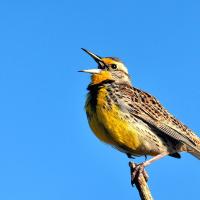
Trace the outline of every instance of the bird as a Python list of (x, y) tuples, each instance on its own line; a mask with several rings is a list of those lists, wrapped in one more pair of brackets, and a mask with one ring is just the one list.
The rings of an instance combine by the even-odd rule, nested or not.
[(87, 117), (89, 125), (96, 136), (105, 143), (110, 145), (121, 152), (126, 154), (130, 158), (140, 156), (152, 156), (149, 160), (145, 160), (140, 166), (145, 167), (157, 160), (167, 156), (171, 156), (175, 158), (181, 158), (180, 152), (188, 152), (200, 160), (200, 138), (191, 130), (185, 125), (177, 119), (166, 109), (162, 105), (154, 96), (132, 85), (131, 78), (125, 65), (119, 58), (113, 57), (101, 57), (86, 49), (82, 48), (88, 55), (92, 57), (97, 64), (97, 68), (82, 70), (79, 71), (91, 74), (91, 82), (87, 88), (88, 92), (85, 107)]

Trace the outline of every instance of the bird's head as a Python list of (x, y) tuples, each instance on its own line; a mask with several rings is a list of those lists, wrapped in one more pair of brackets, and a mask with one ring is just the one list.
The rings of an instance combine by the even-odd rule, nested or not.
[(91, 52), (87, 50), (82, 48), (82, 50), (83, 50), (87, 53), (95, 60), (98, 65), (98, 67), (94, 69), (80, 70), (80, 72), (84, 72), (92, 74), (91, 79), (92, 79), (92, 83), (90, 84), (99, 84), (104, 81), (114, 81), (118, 83), (126, 83), (131, 84), (130, 78), (128, 74), (128, 71), (126, 67), (123, 63), (123, 62), (118, 59), (119, 58), (109, 57), (102, 57), (98, 56)]

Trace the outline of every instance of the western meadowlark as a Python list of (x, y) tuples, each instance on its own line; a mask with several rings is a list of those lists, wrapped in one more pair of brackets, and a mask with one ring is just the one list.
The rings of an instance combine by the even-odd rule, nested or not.
[(96, 55), (85, 49), (82, 49), (87, 53), (98, 63), (98, 69), (81, 70), (81, 72), (86, 72), (92, 74), (91, 78), (91, 82), (87, 88), (89, 91), (86, 102), (85, 107), (89, 124), (96, 136), (102, 141), (113, 146), (115, 148), (124, 153), (129, 157), (136, 156), (145, 156), (149, 155), (154, 156), (150, 159), (141, 164), (144, 167), (157, 160), (167, 155), (177, 158), (180, 158), (180, 152), (189, 152), (200, 160), (200, 138), (192, 132), (189, 128), (179, 121), (162, 106), (156, 98), (145, 92), (132, 86), (128, 71), (124, 64), (118, 58), (110, 57), (101, 57)]

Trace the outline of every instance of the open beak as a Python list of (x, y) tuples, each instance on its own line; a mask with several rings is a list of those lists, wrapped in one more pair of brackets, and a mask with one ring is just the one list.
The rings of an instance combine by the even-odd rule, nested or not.
[(81, 48), (81, 49), (91, 56), (95, 61), (98, 65), (100, 67), (96, 69), (93, 69), (81, 70), (78, 72), (84, 72), (93, 74), (97, 74), (101, 72), (100, 66), (104, 66), (105, 65), (104, 62), (103, 62), (101, 57), (96, 55), (93, 53), (83, 48)]
[(97, 74), (101, 72), (101, 69), (89, 69), (85, 70), (81, 70), (77, 72), (82, 72), (94, 74)]

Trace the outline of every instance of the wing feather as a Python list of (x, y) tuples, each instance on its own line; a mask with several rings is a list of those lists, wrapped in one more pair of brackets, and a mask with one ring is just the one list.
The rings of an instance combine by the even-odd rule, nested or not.
[[(122, 94), (120, 102), (120, 106), (127, 110), (130, 114), (134, 115), (161, 132), (166, 135), (167, 135), (176, 140), (186, 145), (191, 149), (198, 153), (200, 153), (200, 139), (189, 129), (166, 110), (159, 102), (156, 98), (147, 93), (140, 90), (136, 88), (134, 88), (128, 85), (124, 85), (121, 89)], [(124, 98), (128, 96), (127, 95), (131, 96), (131, 99), (128, 100)]]

